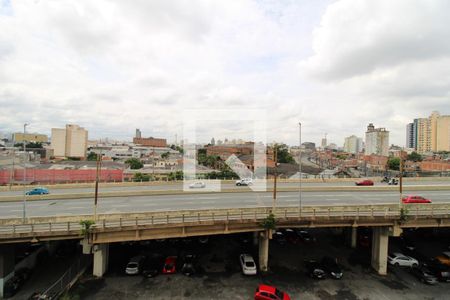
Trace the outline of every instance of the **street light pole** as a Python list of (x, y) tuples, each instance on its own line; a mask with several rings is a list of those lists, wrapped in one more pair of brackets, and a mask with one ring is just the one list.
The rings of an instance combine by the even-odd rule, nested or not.
[(302, 206), (302, 150), (301, 148), (302, 142), (301, 123), (300, 121), (299, 124), (299, 209), (301, 214)]
[(25, 223), (26, 215), (26, 191), (25, 187), (26, 181), (26, 162), (27, 158), (26, 147), (26, 139), (25, 141), (26, 127), (30, 124), (25, 123), (23, 127), (23, 141), (24, 159), (24, 163), (23, 182), (23, 206), (23, 214), (22, 219), (23, 223)]
[(100, 154), (97, 154), (96, 174), (95, 189), (94, 208), (94, 222), (98, 221), (97, 220), (97, 212), (98, 194), (99, 175), (101, 167), (101, 158), (102, 154), (100, 150)]
[(274, 164), (275, 162), (274, 169), (274, 180), (273, 195), (272, 212), (273, 214), (275, 209), (276, 204), (277, 192), (277, 146), (275, 143), (274, 150)]
[(400, 153), (400, 169), (399, 186), (400, 199), (399, 200), (399, 205), (401, 208), (402, 203), (403, 193), (403, 174), (403, 156), (401, 151)]

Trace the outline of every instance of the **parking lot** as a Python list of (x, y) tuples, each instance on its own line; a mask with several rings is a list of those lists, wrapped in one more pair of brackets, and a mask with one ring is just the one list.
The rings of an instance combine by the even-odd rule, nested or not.
[[(250, 253), (258, 264), (257, 247), (254, 243), (252, 234), (213, 236), (200, 241), (198, 238), (151, 241), (135, 243), (111, 244), (109, 270), (102, 279), (95, 279), (88, 275), (70, 292), (71, 297), (84, 299), (253, 299), (256, 287), (262, 283), (275, 286), (290, 295), (294, 299), (448, 299), (450, 283), (440, 282), (433, 286), (424, 284), (410, 274), (410, 268), (388, 266), (388, 276), (378, 276), (369, 266), (370, 262), (367, 258), (370, 246), (365, 245), (362, 238), (358, 239), (359, 248), (355, 250), (350, 248), (343, 232), (337, 229), (317, 229), (309, 231), (316, 241), (276, 238), (270, 241), (269, 270), (267, 274), (258, 274), (254, 276), (246, 276), (242, 274), (239, 258), (240, 253)], [(152, 278), (146, 278), (141, 275), (130, 276), (125, 274), (125, 268), (130, 258), (140, 254), (149, 255), (155, 252), (164, 256), (177, 256), (180, 263), (176, 274), (160, 274)], [(433, 257), (441, 253), (449, 244), (449, 234), (445, 231), (420, 230), (408, 232), (408, 239), (415, 244), (418, 251), (424, 256)], [(320, 260), (324, 256), (329, 256), (337, 259), (342, 268), (344, 275), (340, 280), (328, 278), (321, 280), (311, 278), (305, 269), (305, 261), (312, 259)], [(179, 272), (182, 259), (187, 254), (194, 254), (197, 258), (195, 274), (188, 277)], [(390, 238), (389, 251), (394, 252), (402, 249), (403, 241), (399, 238)]]

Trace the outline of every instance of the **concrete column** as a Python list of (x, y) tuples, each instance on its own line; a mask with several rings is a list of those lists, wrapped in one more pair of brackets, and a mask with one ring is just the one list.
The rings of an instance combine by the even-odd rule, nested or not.
[(389, 231), (388, 227), (373, 227), (372, 244), (372, 255), (371, 264), (374, 269), (381, 275), (387, 275), (387, 261), (388, 249)]
[(106, 244), (98, 244), (93, 246), (93, 275), (97, 277), (102, 277), (105, 273), (107, 271), (109, 259), (109, 244), (105, 243)]
[(0, 245), (0, 299), (3, 299), (4, 291), (4, 285), (6, 281), (7, 281), (14, 276), (15, 258), (14, 253), (14, 249), (12, 245)]
[(252, 243), (254, 247), (258, 246), (259, 240), (259, 232), (257, 231), (258, 232), (253, 232), (253, 236)]
[(260, 271), (265, 272), (268, 270), (268, 265), (269, 245), (269, 231), (267, 230), (263, 232), (260, 232), (259, 237), (259, 263)]
[(357, 244), (357, 227), (352, 227), (351, 230), (351, 248), (356, 248)]

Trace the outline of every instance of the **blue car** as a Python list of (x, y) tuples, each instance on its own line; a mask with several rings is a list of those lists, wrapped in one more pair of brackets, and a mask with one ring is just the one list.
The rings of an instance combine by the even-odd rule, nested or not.
[(47, 188), (42, 187), (39, 187), (35, 188), (27, 192), (26, 191), (26, 195), (38, 195), (49, 194), (49, 192)]

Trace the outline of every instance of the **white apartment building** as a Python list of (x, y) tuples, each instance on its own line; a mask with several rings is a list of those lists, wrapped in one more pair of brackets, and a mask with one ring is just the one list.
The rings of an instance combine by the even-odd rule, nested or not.
[(351, 135), (351, 136), (345, 138), (344, 147), (344, 152), (355, 154), (356, 154), (362, 151), (363, 149), (363, 140), (355, 135)]
[(375, 128), (371, 122), (367, 128), (365, 136), (365, 154), (368, 155), (374, 154), (384, 156), (389, 156), (389, 132), (384, 128)]
[(86, 156), (88, 135), (88, 131), (83, 128), (76, 125), (71, 124), (67, 124), (65, 128), (52, 128), (51, 145), (52, 150), (53, 148), (53, 155), (56, 157), (74, 157), (85, 158)]

